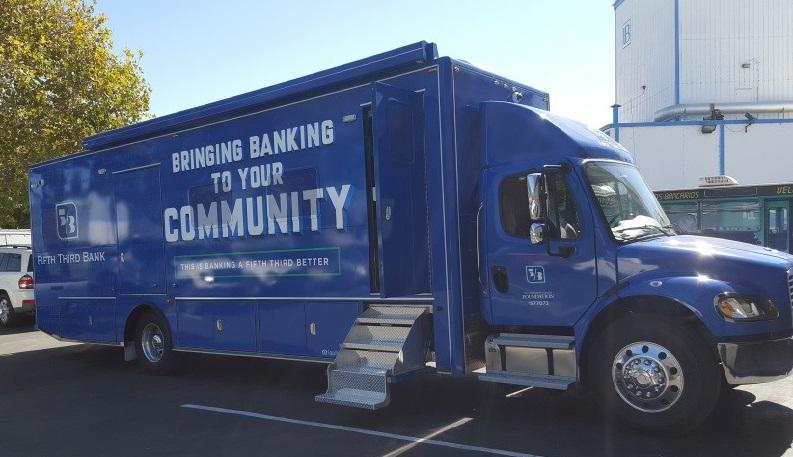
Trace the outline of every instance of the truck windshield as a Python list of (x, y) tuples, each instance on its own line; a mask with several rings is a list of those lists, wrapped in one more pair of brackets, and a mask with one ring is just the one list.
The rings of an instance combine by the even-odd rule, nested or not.
[(628, 242), (651, 236), (666, 235), (674, 235), (670, 221), (652, 192), (648, 188), (636, 168), (630, 165), (610, 162), (589, 162), (585, 167), (586, 176), (600, 209), (605, 217), (616, 240), (620, 242)]

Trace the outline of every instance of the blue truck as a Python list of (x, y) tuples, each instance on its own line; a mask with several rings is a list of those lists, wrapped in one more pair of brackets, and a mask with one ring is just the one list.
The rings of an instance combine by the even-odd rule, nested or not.
[(791, 302), (793, 291), (793, 256), (774, 250), (733, 241), (676, 234), (656, 198), (643, 181), (628, 151), (602, 133), (550, 113), (548, 94), (449, 57), (439, 57), (434, 43), (420, 42), (288, 82), (85, 138), (83, 151), (29, 168), (31, 223), (35, 265), (38, 328), (60, 339), (121, 346), (125, 357), (155, 374), (171, 371), (183, 351), (327, 362), (328, 390), (315, 396), (320, 402), (374, 409), (387, 406), (395, 382), (436, 374), (475, 377), (484, 382), (555, 389), (586, 388), (607, 410), (640, 428), (685, 431), (702, 422), (729, 386), (775, 380), (788, 375), (793, 365)]

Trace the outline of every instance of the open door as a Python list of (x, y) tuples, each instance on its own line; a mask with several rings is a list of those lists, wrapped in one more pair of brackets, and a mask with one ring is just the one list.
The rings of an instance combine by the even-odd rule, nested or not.
[(425, 169), (424, 118), (422, 94), (375, 82), (374, 87), (373, 132), (375, 206), (379, 262), (380, 294), (384, 297), (403, 296), (430, 291)]

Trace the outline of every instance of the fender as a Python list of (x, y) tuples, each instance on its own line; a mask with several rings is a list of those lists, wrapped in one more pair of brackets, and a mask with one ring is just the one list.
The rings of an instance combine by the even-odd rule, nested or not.
[(735, 283), (727, 282), (690, 272), (669, 276), (668, 271), (654, 270), (635, 275), (621, 281), (604, 295), (598, 298), (574, 326), (579, 364), (581, 355), (586, 349), (584, 345), (592, 325), (600, 315), (618, 302), (635, 297), (655, 297), (668, 302), (675, 302), (692, 313), (715, 341), (714, 335), (729, 336), (738, 336), (764, 333), (776, 330), (783, 323), (775, 321), (737, 323), (728, 323), (721, 318), (715, 309), (714, 299), (719, 293), (732, 292), (753, 295), (762, 295), (762, 289), (748, 282)]

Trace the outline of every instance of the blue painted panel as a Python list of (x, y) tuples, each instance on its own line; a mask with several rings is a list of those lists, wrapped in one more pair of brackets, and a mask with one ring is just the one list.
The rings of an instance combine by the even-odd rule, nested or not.
[(428, 226), (426, 201), (424, 136), (425, 124), (422, 94), (382, 84), (374, 84), (374, 153), (376, 176), (376, 194), (377, 220), (380, 254), (380, 265), (381, 295), (385, 297), (403, 296), (430, 291), (429, 276)]
[[(295, 296), (368, 296), (368, 241), (362, 115), (361, 103), (371, 101), (371, 92), (365, 88), (360, 88), (280, 108), (123, 148), (130, 155), (162, 162), (163, 208), (159, 225), (166, 238), (166, 274), (176, 297)], [(214, 162), (209, 166), (190, 155), (192, 151), (210, 148), (221, 163)]]
[(53, 167), (30, 174), (31, 194), (36, 202), (32, 205), (31, 220), (34, 225), (32, 230), (37, 307), (41, 316), (37, 323), (41, 330), (72, 338), (96, 341), (111, 341), (115, 340), (113, 300), (70, 300), (65, 297), (114, 297), (116, 280), (116, 238), (112, 183), (109, 175), (98, 172), (109, 164), (107, 159), (85, 156), (68, 167)]
[[(116, 225), (118, 236), (119, 265), (118, 294), (157, 294), (165, 292), (163, 231), (161, 227), (162, 208), (160, 196), (160, 171), (158, 166), (120, 173), (114, 175)], [(147, 198), (141, 198), (144, 194)]]
[(177, 347), (203, 348), (224, 351), (256, 352), (256, 332), (255, 303), (247, 301), (180, 301), (178, 305), (178, 328), (176, 340)]
[(83, 341), (110, 342), (116, 341), (115, 336), (114, 307), (114, 300), (91, 301), (87, 300), (61, 300), (61, 317), (60, 336)]
[(258, 352), (292, 355), (305, 355), (307, 351), (307, 332), (305, 303), (296, 301), (269, 301), (258, 304), (259, 325), (258, 342)]
[(327, 302), (310, 302), (305, 304), (307, 328), (311, 329), (311, 323), (315, 324), (315, 334), (309, 332), (307, 338), (307, 356), (334, 358), (337, 353), (340, 345), (362, 309), (361, 303)]
[(257, 348), (256, 333), (255, 304), (249, 301), (237, 302), (220, 303), (220, 306), (216, 310), (215, 316), (220, 322), (220, 329), (216, 326), (215, 349), (223, 351), (232, 351), (255, 352)]

